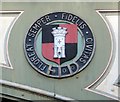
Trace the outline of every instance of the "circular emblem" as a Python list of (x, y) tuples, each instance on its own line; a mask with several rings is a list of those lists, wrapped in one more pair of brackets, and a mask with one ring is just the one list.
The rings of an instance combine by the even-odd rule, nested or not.
[(84, 69), (85, 69), (91, 60), (93, 56), (95, 47), (95, 43), (94, 38), (92, 32), (87, 24), (87, 23), (77, 16), (73, 14), (64, 12), (54, 12), (56, 13), (51, 13), (44, 16), (40, 18), (36, 21), (33, 24), (30, 28), (25, 38), (24, 44), (25, 54), (28, 61), (33, 68), (42, 74), (50, 77), (57, 78), (63, 78), (74, 75)]

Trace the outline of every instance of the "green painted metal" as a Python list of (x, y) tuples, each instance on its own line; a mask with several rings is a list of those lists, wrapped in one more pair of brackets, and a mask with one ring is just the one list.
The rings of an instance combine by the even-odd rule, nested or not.
[[(27, 3), (29, 2), (19, 3), (8, 2), (4, 3), (3, 1), (2, 6), (2, 10), (23, 10), (24, 12), (17, 21), (14, 26), (11, 32), (9, 40), (9, 47), (8, 45), (9, 54), (12, 65), (14, 69), (0, 68), (0, 72), (2, 72), (2, 79), (5, 80), (25, 85), (55, 93), (64, 96), (79, 100), (111, 100), (108, 98), (85, 90), (85, 86), (86, 87), (96, 80), (101, 74), (104, 70), (108, 62), (110, 56), (111, 50), (111, 43), (110, 34), (107, 28), (107, 27), (102, 19), (96, 12), (97, 9), (117, 9), (117, 2), (111, 2), (104, 3), (96, 2), (74, 2), (70, 3), (60, 2), (49, 2), (43, 3), (45, 2)], [(86, 21), (89, 26), (92, 30), (93, 34), (95, 38), (96, 47), (94, 56), (90, 64), (81, 72), (71, 77), (62, 79), (57, 79), (49, 78), (45, 76), (42, 75), (33, 69), (27, 61), (25, 57), (23, 45), (25, 36), (32, 23), (34, 22), (39, 18), (46, 14), (50, 13), (51, 12), (59, 12), (57, 11), (68, 12), (73, 13), (81, 18), (85, 21)], [(47, 97), (41, 96), (41, 95), (26, 91), (5, 86), (2, 86), (2, 93), (25, 99), (40, 100), (53, 99), (49, 97)]]

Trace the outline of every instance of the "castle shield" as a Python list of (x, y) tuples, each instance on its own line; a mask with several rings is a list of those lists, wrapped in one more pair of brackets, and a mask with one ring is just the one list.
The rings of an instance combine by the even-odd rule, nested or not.
[(73, 24), (61, 24), (57, 25), (46, 25), (42, 27), (42, 54), (44, 58), (50, 61), (57, 63), (59, 65), (60, 65), (65, 62), (74, 59), (77, 54), (77, 48), (78, 36), (77, 25)]

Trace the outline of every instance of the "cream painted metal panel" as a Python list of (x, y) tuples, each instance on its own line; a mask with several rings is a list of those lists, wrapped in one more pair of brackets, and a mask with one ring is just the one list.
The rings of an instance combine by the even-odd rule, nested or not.
[(111, 33), (113, 44), (113, 53), (111, 57), (112, 57), (112, 59), (109, 64), (107, 68), (106, 66), (106, 72), (101, 74), (101, 78), (99, 77), (100, 80), (96, 80), (96, 82), (87, 89), (89, 89), (97, 93), (104, 95), (108, 97), (110, 97), (117, 100), (119, 99), (119, 87), (115, 85), (116, 80), (117, 80), (120, 73), (119, 74), (118, 63), (118, 34), (119, 30), (118, 27), (118, 23), (119, 13), (120, 11), (116, 10), (100, 10), (102, 11), (98, 11), (103, 19), (106, 23), (107, 26)]
[(12, 68), (12, 66), (9, 58), (8, 49), (8, 42), (10, 34), (10, 32), (14, 24), (19, 17), (22, 13), (22, 11), (0, 11), (0, 30), (1, 28), (0, 33), (0, 66), (3, 67), (5, 66), (7, 68)]

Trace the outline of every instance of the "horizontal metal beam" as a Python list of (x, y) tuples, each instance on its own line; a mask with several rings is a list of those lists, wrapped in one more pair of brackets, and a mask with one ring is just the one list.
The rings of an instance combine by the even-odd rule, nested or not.
[(4, 80), (0, 80), (0, 84), (3, 85), (4, 85), (16, 88), (24, 90), (31, 92), (33, 92), (37, 94), (41, 94), (47, 96), (61, 100), (67, 101), (76, 100), (68, 97), (67, 97), (57, 94), (56, 94), (52, 92), (47, 91), (40, 89), (31, 87), (31, 86), (24, 85), (12, 82)]

